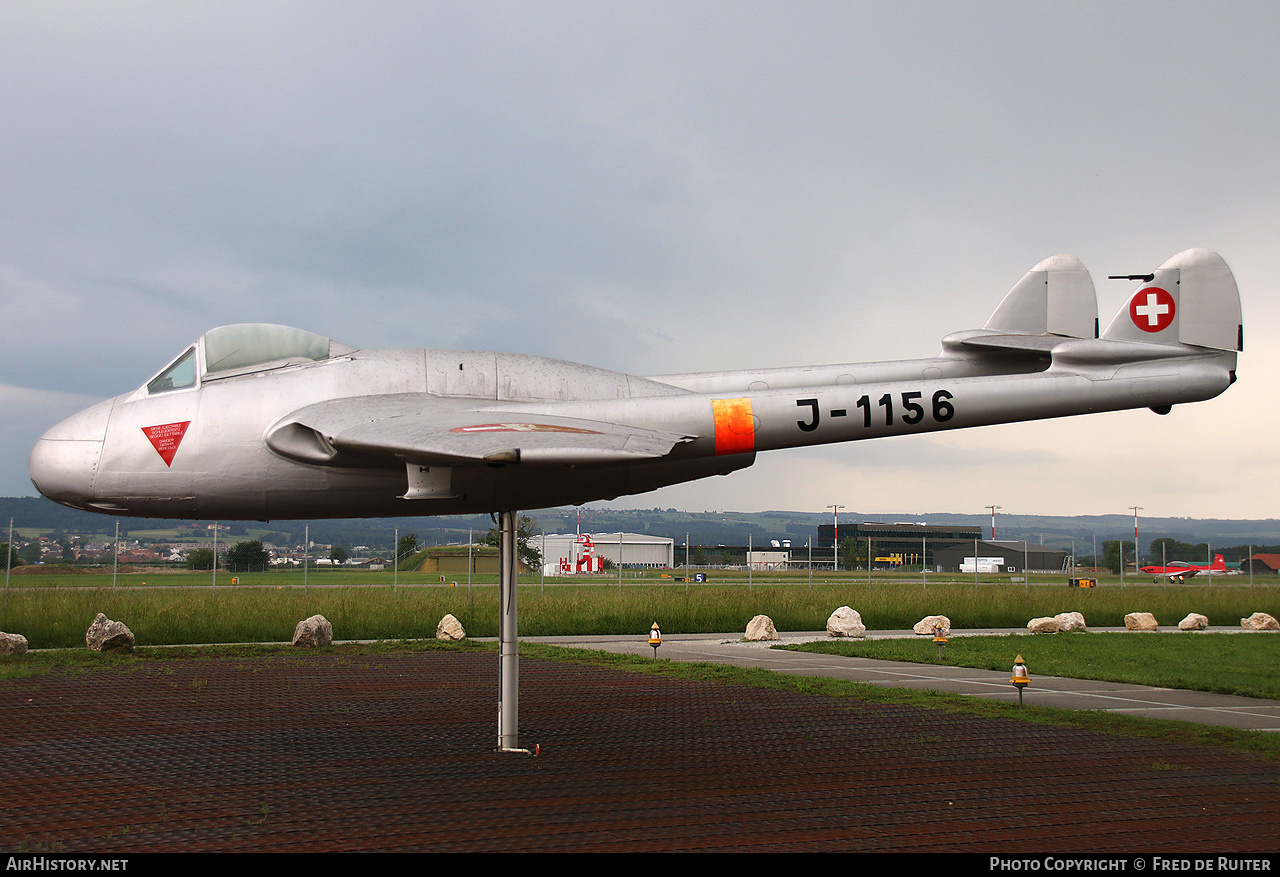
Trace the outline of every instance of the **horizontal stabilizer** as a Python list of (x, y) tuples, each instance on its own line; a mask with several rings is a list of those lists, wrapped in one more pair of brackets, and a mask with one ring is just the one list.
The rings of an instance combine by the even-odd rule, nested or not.
[(1104, 340), (1135, 341), (1165, 345), (1184, 344), (1229, 351), (1241, 351), (1243, 344), (1241, 307), (1236, 281), (1225, 261), (1215, 252), (1205, 249), (1190, 249), (1176, 255), (1161, 265), (1121, 309), (1103, 334)]
[(1092, 339), (1097, 337), (1098, 323), (1095, 289), (1089, 271), (1077, 257), (1067, 254), (1060, 254), (1045, 259), (1032, 268), (1006, 295), (982, 329), (954, 333), (943, 339), (944, 348), (956, 352), (975, 348), (1000, 352), (1044, 355), (1066, 339)]

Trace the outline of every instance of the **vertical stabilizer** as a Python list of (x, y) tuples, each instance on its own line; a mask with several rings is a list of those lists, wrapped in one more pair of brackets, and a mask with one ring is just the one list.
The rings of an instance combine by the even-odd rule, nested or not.
[(1097, 306), (1094, 286), (1088, 270), (1077, 257), (1066, 254), (1059, 254), (1044, 260), (1031, 269), (1008, 293), (986, 323), (985, 329), (1008, 334), (1031, 335), (1055, 335), (1079, 338), (1094, 338), (1097, 334)]
[(1203, 248), (1186, 250), (1163, 263), (1121, 309), (1103, 334), (1105, 339), (1168, 344), (1185, 344), (1230, 351), (1242, 350), (1243, 341), (1241, 308), (1237, 285), (1229, 267), (1217, 253)]

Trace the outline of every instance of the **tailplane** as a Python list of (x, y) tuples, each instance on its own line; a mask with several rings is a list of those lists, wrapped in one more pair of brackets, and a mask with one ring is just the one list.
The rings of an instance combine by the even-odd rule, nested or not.
[(1089, 271), (1076, 256), (1060, 253), (1038, 263), (1009, 291), (981, 329), (961, 331), (943, 338), (943, 350), (954, 355), (985, 357), (996, 351), (1004, 355), (1031, 355), (1041, 359), (1062, 341), (1070, 339), (1095, 339), (1099, 333), (1095, 290)]

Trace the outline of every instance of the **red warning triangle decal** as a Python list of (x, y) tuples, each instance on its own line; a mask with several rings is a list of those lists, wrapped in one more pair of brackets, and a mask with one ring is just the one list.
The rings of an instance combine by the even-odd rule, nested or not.
[(143, 427), (142, 430), (168, 467), (171, 466), (179, 446), (191, 421)]

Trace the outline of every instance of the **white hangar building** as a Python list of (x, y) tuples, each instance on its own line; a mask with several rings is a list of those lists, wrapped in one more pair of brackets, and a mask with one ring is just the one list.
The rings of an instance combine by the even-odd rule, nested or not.
[(606, 559), (627, 569), (648, 568), (670, 568), (674, 566), (674, 538), (630, 533), (585, 533), (580, 535), (574, 534), (549, 534), (532, 538), (529, 544), (542, 551), (547, 573), (552, 575), (576, 572), (596, 572), (599, 566), (584, 559), (589, 558)]

